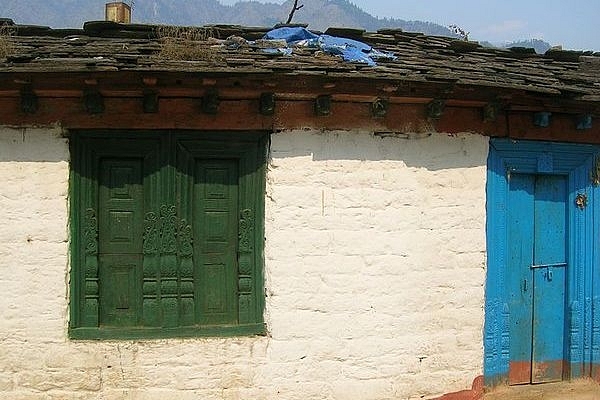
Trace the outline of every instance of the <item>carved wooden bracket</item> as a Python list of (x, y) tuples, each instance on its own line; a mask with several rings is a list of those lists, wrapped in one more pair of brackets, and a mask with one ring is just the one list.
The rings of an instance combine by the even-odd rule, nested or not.
[(483, 109), (483, 121), (486, 122), (495, 122), (498, 118), (498, 116), (501, 111), (502, 107), (500, 103), (494, 101), (486, 104)]
[(593, 118), (591, 114), (585, 114), (587, 115), (582, 115), (578, 117), (577, 122), (576, 129), (579, 130), (585, 130), (592, 129), (593, 125)]
[(428, 103), (426, 107), (426, 114), (428, 119), (433, 120), (437, 120), (441, 118), (443, 114), (446, 104), (445, 100), (440, 99), (436, 99)]
[(378, 118), (382, 118), (386, 116), (387, 114), (388, 109), (389, 105), (389, 102), (385, 99), (378, 98), (372, 103), (371, 104), (371, 112), (374, 117)]
[(202, 99), (202, 111), (207, 114), (217, 114), (218, 112), (220, 102), (218, 90), (214, 89), (208, 89), (204, 95)]
[(159, 109), (159, 105), (158, 94), (155, 90), (145, 89), (143, 96), (143, 107), (144, 113), (157, 113)]
[(315, 112), (317, 116), (327, 116), (331, 114), (331, 96), (329, 95), (321, 95), (316, 98), (315, 103)]
[(550, 126), (552, 113), (548, 112), (538, 112), (533, 114), (533, 122), (535, 126), (545, 128), (549, 126)]
[(21, 111), (26, 114), (33, 114), (37, 112), (38, 108), (38, 98), (32, 89), (31, 85), (26, 85), (20, 90), (21, 102)]
[(260, 97), (260, 108), (259, 110), (260, 114), (267, 116), (274, 115), (275, 109), (275, 97), (274, 93), (262, 93)]
[(105, 108), (104, 99), (100, 92), (96, 89), (89, 88), (84, 90), (83, 100), (84, 102), (84, 106), (87, 112), (91, 114), (100, 114), (104, 112)]

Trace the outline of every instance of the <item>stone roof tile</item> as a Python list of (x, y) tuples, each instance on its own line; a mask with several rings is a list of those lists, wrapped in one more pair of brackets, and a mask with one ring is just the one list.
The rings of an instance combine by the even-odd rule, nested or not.
[[(200, 27), (173, 27), (156, 25), (124, 24), (102, 21), (85, 22), (83, 29), (52, 29), (47, 27), (16, 25), (10, 20), (0, 19), (0, 24), (7, 26), (12, 35), (7, 37), (12, 49), (4, 60), (0, 59), (0, 72), (66, 72), (110, 70), (170, 71), (247, 73), (306, 74), (360, 71), (360, 78), (394, 78), (410, 81), (438, 81), (468, 85), (511, 88), (544, 94), (563, 95), (570, 98), (575, 94), (582, 100), (596, 102), (600, 96), (600, 53), (552, 49), (543, 55), (536, 54), (529, 49), (520, 48), (504, 49), (486, 48), (475, 42), (402, 31), (398, 29), (382, 29), (377, 32), (367, 32), (358, 29), (330, 28), (325, 33), (362, 41), (378, 49), (395, 53), (396, 60), (382, 60), (374, 67), (345, 62), (340, 58), (307, 48), (294, 49), (290, 55), (266, 52), (267, 45), (259, 41), (248, 45), (231, 46), (236, 42), (226, 38), (242, 38), (251, 42), (261, 38), (270, 28), (229, 25), (215, 25)], [(164, 52), (166, 46), (194, 48), (193, 56), (177, 58), (172, 53)], [(193, 36), (185, 37), (188, 32), (193, 32)]]

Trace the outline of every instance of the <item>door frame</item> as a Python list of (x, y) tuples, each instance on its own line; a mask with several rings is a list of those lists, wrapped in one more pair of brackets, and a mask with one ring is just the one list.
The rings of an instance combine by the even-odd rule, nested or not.
[[(567, 253), (569, 267), (566, 272), (566, 294), (564, 335), (565, 373), (564, 379), (586, 376), (600, 376), (600, 292), (592, 286), (599, 286), (600, 274), (593, 266), (599, 266), (598, 258), (599, 254), (594, 245), (600, 229), (593, 221), (599, 221), (600, 199), (598, 184), (600, 180), (600, 147), (591, 145), (503, 139), (490, 139), (490, 149), (488, 157), (487, 191), (487, 261), (484, 340), (484, 370), (485, 384), (491, 386), (508, 380), (510, 341), (509, 328), (510, 317), (505, 269), (508, 244), (507, 228), (508, 186), (511, 173), (563, 175), (567, 177), (567, 205), (569, 246)], [(576, 206), (576, 199), (579, 194), (586, 196), (587, 204), (583, 209)]]

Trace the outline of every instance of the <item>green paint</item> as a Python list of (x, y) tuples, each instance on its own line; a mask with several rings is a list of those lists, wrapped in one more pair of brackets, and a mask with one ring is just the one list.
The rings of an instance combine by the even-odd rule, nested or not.
[(263, 307), (263, 233), (266, 149), (264, 135), (249, 133), (242, 135), (226, 133), (220, 135), (161, 133), (101, 132), (75, 132), (71, 142), (72, 165), (71, 178), (71, 310), (70, 337), (78, 339), (121, 339), (262, 334), (264, 330), (262, 319)]

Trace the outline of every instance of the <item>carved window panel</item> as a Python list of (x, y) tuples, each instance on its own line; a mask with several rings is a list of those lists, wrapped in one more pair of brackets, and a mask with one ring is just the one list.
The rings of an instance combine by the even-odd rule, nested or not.
[(71, 311), (70, 337), (83, 339), (172, 337), (259, 334), (264, 332), (263, 312), (262, 233), (263, 228), (265, 145), (260, 134), (198, 138), (198, 134), (180, 134), (173, 132), (147, 133), (137, 136), (132, 133), (80, 132), (72, 137), (72, 186), (71, 190), (72, 242)]

